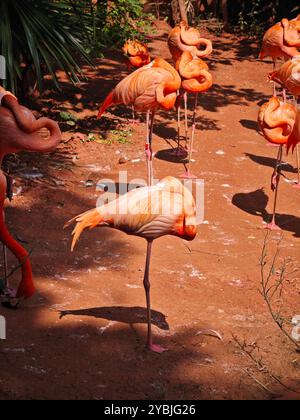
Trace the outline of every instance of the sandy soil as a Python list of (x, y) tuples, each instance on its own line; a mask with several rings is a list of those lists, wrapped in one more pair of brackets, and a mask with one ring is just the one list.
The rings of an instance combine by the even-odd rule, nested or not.
[[(285, 396), (297, 399), (299, 395), (285, 389), (276, 379), (295, 389), (300, 389), (299, 355), (273, 322), (260, 292), (260, 271), (259, 260), (266, 232), (263, 223), (271, 216), (273, 196), (270, 187), (270, 179), (277, 150), (266, 145), (266, 141), (259, 135), (256, 121), (258, 108), (271, 94), (272, 88), (266, 81), (272, 63), (257, 61), (257, 44), (230, 35), (216, 36), (209, 34), (214, 44), (214, 53), (208, 61), (214, 77), (214, 88), (200, 98), (194, 172), (205, 181), (205, 223), (199, 227), (198, 237), (187, 247), (183, 241), (169, 236), (155, 242), (151, 273), (154, 333), (157, 342), (167, 346), (169, 351), (161, 355), (153, 354), (145, 349), (146, 319), (144, 291), (142, 285), (146, 244), (143, 240), (105, 229), (86, 233), (74, 253), (70, 253), (70, 231), (62, 231), (63, 224), (72, 216), (95, 206), (98, 195), (94, 183), (105, 178), (117, 180), (119, 170), (127, 170), (129, 179), (145, 176), (145, 163), (143, 151), (145, 124), (132, 126), (131, 144), (83, 142), (70, 131), (64, 131), (64, 140), (58, 152), (48, 157), (24, 157), (13, 167), (16, 174), (16, 186), (23, 189), (7, 207), (7, 221), (12, 233), (31, 249), (37, 294), (16, 311), (0, 308), (0, 314), (7, 318), (8, 339), (0, 342), (0, 399), (130, 399), (267, 399)], [(79, 118), (75, 132), (102, 133), (111, 137), (107, 130), (128, 130), (131, 110), (121, 107), (109, 110), (101, 122), (95, 120), (97, 108), (104, 96), (126, 72), (120, 53), (107, 52), (105, 59), (98, 59), (96, 69), (85, 68), (90, 80), (75, 88), (63, 80), (64, 88), (61, 95), (47, 90), (38, 107), (43, 113), (57, 118), (62, 110), (74, 112)], [(278, 222), (282, 228), (281, 258), (290, 258), (291, 262), (281, 300), (283, 314), (289, 318), (300, 313), (299, 297), (300, 289), (299, 277), (300, 193), (287, 180), (296, 178), (295, 157), (289, 156), (284, 159), (289, 163), (280, 189)], [(154, 148), (159, 157), (154, 161), (156, 178), (181, 174), (185, 168), (182, 163), (168, 161), (168, 149), (173, 145), (176, 131), (175, 114), (161, 112), (155, 125)], [(152, 54), (170, 58), (166, 43), (167, 28), (161, 23), (149, 41)], [(269, 261), (274, 252), (281, 233), (272, 233), (269, 238)], [(255, 363), (236, 343), (234, 336), (247, 347), (261, 364)], [(223, 341), (200, 333), (209, 328), (216, 330), (223, 336)], [(29, 171), (45, 175), (33, 181), (23, 177)], [(120, 166), (120, 156), (130, 160)]]

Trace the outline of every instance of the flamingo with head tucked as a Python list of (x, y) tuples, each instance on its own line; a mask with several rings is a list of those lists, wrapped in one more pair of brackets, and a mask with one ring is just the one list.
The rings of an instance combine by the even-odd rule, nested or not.
[(145, 65), (149, 64), (151, 60), (148, 48), (146, 45), (136, 40), (127, 40), (124, 45), (122, 49), (123, 52), (126, 59), (126, 63), (128, 70), (132, 67), (136, 69), (137, 68), (143, 67)]
[(272, 179), (271, 187), (274, 192), (275, 189), (275, 197), (273, 211), (273, 215), (271, 223), (267, 224), (267, 228), (271, 230), (281, 230), (276, 224), (276, 212), (279, 182), (281, 175), (281, 168), (283, 152), (283, 147), (286, 146), (288, 152), (291, 147), (294, 151), (295, 147), (300, 140), (300, 115), (294, 105), (282, 102), (277, 97), (273, 97), (259, 109), (258, 122), (264, 136), (270, 143), (280, 145)]
[[(196, 178), (196, 176), (192, 175), (190, 169), (193, 150), (194, 140), (196, 125), (196, 117), (198, 98), (199, 93), (204, 92), (210, 89), (213, 83), (211, 74), (208, 70), (207, 64), (202, 60), (198, 58), (194, 58), (190, 52), (184, 51), (176, 63), (176, 69), (181, 77), (182, 81), (182, 88), (185, 93), (195, 93), (195, 101), (193, 113), (191, 143), (189, 149), (188, 168), (186, 173), (181, 176), (188, 179)], [(178, 125), (178, 144), (179, 142), (179, 123)], [(185, 135), (186, 146), (187, 148), (187, 134)]]
[(144, 286), (146, 295), (147, 309), (147, 322), (148, 326), (147, 345), (150, 350), (160, 353), (167, 350), (159, 345), (154, 344), (152, 340), (151, 323), (150, 286), (149, 276), (151, 253), (153, 241), (163, 236), (168, 235), (176, 236), (184, 239), (190, 241), (194, 239), (197, 233), (196, 222), (196, 211), (195, 202), (191, 193), (180, 181), (172, 177), (166, 177), (154, 186), (135, 189), (111, 202), (74, 218), (66, 226), (74, 222), (78, 223), (73, 232), (72, 250), (73, 250), (82, 233), (86, 229), (92, 229), (96, 227), (108, 227), (122, 231), (130, 235), (134, 235), (146, 239), (147, 243), (147, 253), (144, 277)]
[[(30, 110), (20, 105), (15, 97), (1, 88), (0, 93), (0, 161), (1, 165), (5, 155), (22, 151), (46, 153), (55, 150), (61, 139), (61, 133), (57, 124), (53, 121), (47, 118), (36, 119)], [(28, 252), (11, 236), (5, 224), (3, 208), (7, 189), (7, 181), (5, 176), (1, 170), (0, 175), (0, 240), (16, 257), (21, 267), (22, 276), (20, 284), (16, 293), (12, 293), (9, 289), (2, 290), (2, 294), (10, 301), (15, 299), (19, 302), (32, 296), (34, 292), (34, 287), (31, 266)]]
[[(273, 59), (273, 70), (275, 70), (276, 62), (277, 58), (283, 58), (285, 61), (300, 54), (297, 48), (300, 48), (300, 14), (297, 18), (290, 21), (287, 19), (282, 19), (281, 22), (277, 23), (267, 30), (263, 38), (261, 50), (259, 54), (259, 58), (262, 59), (269, 56)], [(276, 88), (274, 82), (273, 91), (273, 96), (276, 96)]]
[[(297, 99), (300, 95), (300, 58), (294, 57), (282, 65), (279, 69), (272, 72), (269, 76), (270, 80), (272, 80), (280, 85), (284, 90), (290, 92), (294, 96), (295, 102), (296, 107), (297, 105)], [(297, 145), (296, 149), (296, 153), (297, 169), (298, 179), (295, 185), (296, 188), (300, 188), (300, 170), (299, 153), (299, 149)]]
[[(186, 65), (187, 60), (191, 61), (191, 59), (186, 57), (192, 57), (192, 60), (200, 59), (201, 61), (197, 64), (193, 64), (194, 67), (202, 68), (203, 61), (201, 59), (209, 56), (212, 52), (212, 45), (211, 41), (205, 38), (201, 37), (199, 30), (197, 28), (189, 27), (186, 22), (183, 21), (170, 31), (168, 38), (168, 46), (174, 62), (177, 68), (179, 62), (181, 60), (182, 66)], [(185, 116), (185, 129), (186, 149), (187, 147), (188, 126), (187, 105), (187, 90), (184, 90), (183, 96), (184, 100)], [(181, 95), (179, 95), (178, 107), (177, 111), (178, 119), (178, 127), (180, 127), (180, 114), (181, 110), (180, 103)], [(177, 148), (176, 153), (181, 152)], [(181, 59), (182, 54), (185, 58)], [(203, 46), (203, 49), (199, 48)]]
[(100, 118), (108, 107), (119, 104), (132, 105), (139, 111), (143, 112), (147, 112), (147, 129), (146, 150), (147, 160), (148, 182), (149, 186), (153, 184), (153, 171), (152, 160), (153, 156), (152, 149), (152, 137), (155, 112), (160, 108), (167, 110), (174, 108), (177, 96), (177, 92), (181, 85), (181, 80), (177, 71), (169, 64), (161, 58), (157, 58), (149, 64), (135, 71), (129, 75), (118, 84), (106, 98), (102, 104), (97, 117)]
[[(212, 51), (212, 45), (211, 41), (205, 38), (201, 37), (200, 33), (197, 28), (189, 27), (186, 22), (182, 21), (179, 25), (173, 28), (170, 32), (168, 38), (168, 43), (169, 49), (175, 64), (182, 54), (182, 53), (186, 51), (191, 53), (193, 57), (202, 58), (208, 57)], [(199, 48), (204, 45), (204, 50)]]

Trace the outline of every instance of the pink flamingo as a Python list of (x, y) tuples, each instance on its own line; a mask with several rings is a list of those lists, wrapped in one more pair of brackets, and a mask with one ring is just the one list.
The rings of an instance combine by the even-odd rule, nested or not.
[[(5, 155), (22, 151), (47, 153), (54, 150), (61, 140), (61, 133), (57, 124), (53, 121), (47, 118), (36, 119), (30, 110), (20, 105), (15, 97), (1, 87), (0, 92), (0, 163), (2, 164)], [(16, 301), (17, 305), (21, 300), (29, 298), (33, 295), (35, 289), (33, 282), (31, 266), (28, 252), (11, 236), (5, 224), (3, 209), (7, 191), (7, 181), (5, 175), (0, 170), (0, 239), (5, 246), (15, 255), (21, 267), (22, 277), (19, 287), (16, 293), (12, 292), (5, 283), (3, 292), (4, 299), (10, 302)]]
[(150, 286), (149, 276), (152, 245), (154, 240), (166, 235), (170, 235), (177, 236), (186, 240), (190, 241), (194, 239), (197, 233), (196, 224), (196, 211), (195, 202), (191, 193), (187, 188), (182, 185), (180, 181), (172, 177), (166, 177), (154, 186), (135, 189), (111, 202), (100, 207), (89, 211), (71, 220), (66, 226), (74, 222), (78, 222), (73, 232), (72, 250), (73, 250), (82, 233), (86, 229), (92, 229), (96, 227), (108, 227), (122, 231), (130, 235), (134, 235), (146, 239), (147, 243), (147, 253), (144, 277), (144, 286), (146, 295), (147, 309), (147, 322), (148, 326), (147, 345), (150, 350), (160, 353), (167, 350), (161, 346), (154, 344), (152, 340), (151, 321)]
[(152, 160), (153, 156), (152, 149), (152, 141), (153, 127), (155, 112), (160, 108), (167, 110), (171, 110), (175, 104), (177, 96), (177, 92), (181, 85), (181, 80), (179, 75), (173, 67), (161, 58), (157, 58), (149, 64), (133, 72), (120, 82), (106, 98), (102, 104), (97, 118), (100, 118), (109, 106), (121, 104), (132, 105), (139, 111), (147, 113), (147, 130), (146, 147), (145, 147), (147, 159), (148, 184), (153, 185), (153, 171)]
[(279, 145), (279, 149), (271, 184), (272, 191), (275, 191), (275, 196), (272, 221), (267, 225), (267, 229), (274, 230), (281, 230), (276, 224), (276, 211), (278, 195), (278, 190), (281, 173), (281, 168), (283, 152), (283, 146), (287, 146), (287, 152), (291, 148), (295, 148), (296, 144), (300, 141), (300, 133), (299, 112), (297, 115), (297, 108), (293, 105), (286, 103), (280, 102), (277, 97), (273, 97), (259, 109), (258, 122), (264, 136), (270, 143)]

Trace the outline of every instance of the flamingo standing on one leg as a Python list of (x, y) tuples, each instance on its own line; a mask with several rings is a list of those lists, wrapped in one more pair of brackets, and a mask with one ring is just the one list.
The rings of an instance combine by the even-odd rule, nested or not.
[(150, 262), (152, 246), (154, 240), (166, 235), (170, 235), (177, 236), (189, 241), (194, 239), (196, 235), (196, 213), (195, 202), (191, 193), (187, 188), (182, 185), (180, 181), (172, 177), (166, 177), (154, 186), (135, 189), (113, 201), (98, 208), (89, 211), (71, 220), (67, 226), (74, 222), (78, 222), (73, 232), (72, 250), (73, 250), (82, 232), (86, 229), (92, 229), (96, 227), (108, 227), (120, 230), (130, 235), (138, 236), (147, 240), (147, 253), (144, 280), (144, 286), (146, 295), (148, 332), (147, 341), (147, 345), (150, 350), (160, 353), (167, 349), (153, 343), (152, 339), (151, 324), (150, 283), (149, 278)]
[[(15, 97), (1, 88), (0, 93), (0, 165), (5, 155), (22, 151), (48, 153), (56, 148), (61, 139), (61, 133), (57, 124), (53, 121), (47, 118), (41, 118), (37, 121), (30, 110), (20, 105)], [(0, 239), (5, 246), (16, 256), (21, 267), (22, 275), (22, 280), (15, 295), (7, 287), (2, 292), (4, 297), (10, 302), (15, 299), (19, 302), (32, 296), (34, 292), (34, 286), (32, 276), (31, 266), (28, 252), (16, 241), (11, 236), (5, 224), (3, 208), (7, 190), (7, 181), (5, 175), (0, 170)]]
[(212, 75), (209, 73), (207, 64), (202, 60), (198, 58), (194, 58), (190, 52), (187, 51), (182, 53), (181, 57), (177, 61), (176, 65), (176, 69), (181, 77), (182, 81), (182, 89), (187, 93), (195, 93), (195, 103), (193, 112), (192, 129), (191, 144), (189, 149), (188, 168), (186, 173), (181, 176), (184, 178), (190, 178), (188, 179), (196, 178), (196, 176), (192, 175), (190, 170), (193, 150), (194, 140), (196, 125), (196, 117), (198, 96), (200, 92), (205, 92), (210, 89), (213, 83), (212, 80)]
[(169, 110), (173, 108), (175, 104), (177, 96), (177, 92), (181, 85), (181, 80), (179, 75), (173, 67), (161, 58), (157, 58), (149, 64), (135, 71), (122, 80), (105, 99), (99, 111), (98, 118), (100, 118), (108, 107), (119, 104), (134, 105), (135, 109), (143, 112), (147, 112), (147, 131), (146, 150), (147, 160), (148, 182), (149, 186), (153, 184), (153, 171), (152, 160), (153, 156), (152, 149), (152, 141), (153, 125), (155, 113), (158, 108)]
[(267, 225), (267, 229), (274, 230), (281, 230), (276, 224), (276, 212), (278, 193), (279, 182), (280, 182), (282, 158), (283, 154), (283, 146), (286, 145), (288, 151), (292, 147), (294, 147), (297, 142), (297, 133), (294, 129), (296, 120), (299, 116), (297, 117), (297, 108), (291, 104), (280, 102), (277, 97), (273, 97), (259, 109), (258, 122), (264, 136), (270, 143), (279, 145), (279, 150), (272, 178), (271, 187), (274, 192), (275, 189), (275, 196), (272, 221)]
[[(300, 95), (300, 58), (295, 57), (288, 61), (281, 66), (278, 70), (274, 71), (269, 75), (269, 79), (277, 83), (285, 90), (289, 91), (293, 95), (295, 99), (295, 105), (297, 108), (297, 99)], [(299, 149), (297, 145), (296, 152), (297, 174), (298, 178), (295, 185), (296, 188), (300, 188), (300, 170), (299, 153)]]
[[(212, 52), (212, 45), (211, 41), (205, 38), (201, 37), (200, 33), (197, 28), (189, 27), (186, 22), (182, 21), (179, 25), (173, 28), (170, 32), (168, 38), (168, 45), (174, 64), (176, 64), (184, 52), (189, 52), (193, 58), (197, 58), (201, 59), (209, 56)], [(184, 100), (185, 118), (185, 139), (187, 139), (188, 135), (187, 101), (187, 92), (185, 91), (183, 95)], [(180, 131), (180, 111), (181, 113), (180, 99), (178, 102), (178, 138), (180, 138), (179, 129)], [(199, 48), (204, 45), (204, 50)]]
[[(286, 19), (282, 19), (282, 21), (274, 25), (267, 30), (263, 38), (262, 47), (258, 57), (262, 59), (269, 56), (273, 59), (273, 71), (275, 70), (276, 62), (277, 58), (282, 58), (286, 60), (295, 56), (299, 55), (298, 47), (300, 46), (299, 32), (298, 26), (300, 23), (299, 16), (295, 20), (289, 21)], [(273, 87), (273, 96), (276, 96), (276, 87), (274, 82)], [(294, 42), (298, 39), (298, 42)]]

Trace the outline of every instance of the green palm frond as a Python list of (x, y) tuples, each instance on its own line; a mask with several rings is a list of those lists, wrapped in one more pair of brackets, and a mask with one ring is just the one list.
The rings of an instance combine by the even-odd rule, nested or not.
[(68, 1), (63, 2), (40, 0), (0, 0), (0, 55), (5, 56), (7, 69), (7, 79), (4, 83), (5, 87), (18, 94), (24, 73), (24, 69), (33, 68), (39, 89), (42, 89), (44, 72), (51, 73), (55, 87), (60, 88), (55, 72), (59, 68), (63, 70), (75, 84), (82, 74), (78, 61), (82, 58), (91, 64), (89, 57), (76, 34), (80, 34), (80, 30), (76, 29), (71, 18), (72, 12), (72, 2)]

